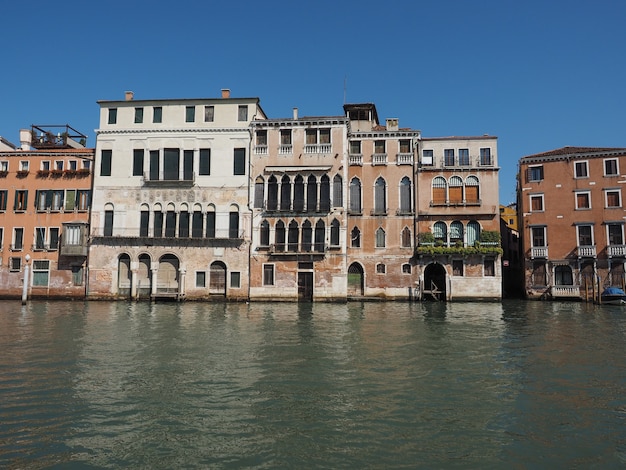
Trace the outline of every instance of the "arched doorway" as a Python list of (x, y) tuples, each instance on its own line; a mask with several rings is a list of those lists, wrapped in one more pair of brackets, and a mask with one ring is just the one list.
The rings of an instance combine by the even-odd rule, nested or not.
[(179, 291), (179, 261), (177, 257), (173, 255), (165, 255), (160, 258), (157, 279), (156, 291), (157, 295), (174, 296), (178, 295)]
[(223, 262), (219, 261), (214, 261), (210, 266), (209, 291), (209, 295), (217, 295), (226, 296), (226, 266)]
[(446, 270), (440, 263), (431, 263), (425, 268), (424, 275), (424, 281), (423, 300), (446, 300)]
[(138, 259), (138, 265), (136, 285), (137, 289), (137, 298), (150, 298), (152, 281), (151, 262), (150, 256), (147, 254), (141, 254)]
[(357, 263), (352, 263), (348, 269), (348, 296), (364, 296), (364, 273), (363, 269), (361, 265)]
[(131, 294), (131, 268), (130, 264), (131, 262), (130, 258), (128, 254), (121, 254), (118, 259), (118, 296), (130, 298)]

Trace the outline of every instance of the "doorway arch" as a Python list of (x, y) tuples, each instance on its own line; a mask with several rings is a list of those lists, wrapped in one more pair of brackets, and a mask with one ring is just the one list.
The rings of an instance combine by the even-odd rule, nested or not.
[(217, 295), (226, 296), (226, 266), (223, 262), (219, 261), (214, 261), (210, 266), (209, 289), (209, 295)]
[(431, 263), (425, 268), (424, 275), (424, 285), (423, 296), (424, 300), (447, 300), (446, 289), (446, 271), (443, 265), (436, 263)]
[(159, 263), (157, 281), (157, 294), (172, 295), (177, 295), (179, 292), (179, 259), (174, 255), (169, 254), (163, 256), (159, 259)]
[(348, 296), (364, 296), (364, 271), (361, 265), (355, 262), (350, 265), (348, 269)]

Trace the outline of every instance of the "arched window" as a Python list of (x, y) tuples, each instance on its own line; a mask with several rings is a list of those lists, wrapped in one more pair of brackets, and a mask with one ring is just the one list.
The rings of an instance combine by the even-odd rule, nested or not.
[(381, 226), (376, 230), (375, 237), (375, 245), (377, 248), (381, 247), (385, 247), (386, 240), (385, 239), (386, 235), (384, 230)]
[(149, 222), (150, 212), (148, 204), (142, 204), (140, 208), (140, 224), (139, 237), (147, 237), (149, 234)]
[(412, 187), (411, 180), (405, 176), (400, 182), (400, 205), (399, 209), (401, 214), (408, 214), (412, 213)]
[(468, 222), (466, 229), (466, 237), (468, 246), (474, 246), (476, 241), (480, 240), (480, 226), (477, 221), (471, 220), (473, 221)]
[(263, 208), (264, 200), (264, 186), (265, 182), (262, 176), (258, 176), (255, 181), (254, 204), (254, 208)]
[(443, 244), (447, 244), (447, 226), (445, 222), (439, 221), (434, 224), (433, 229), (433, 235), (436, 241), (439, 241), (445, 243)]
[(267, 210), (274, 211), (278, 209), (278, 183), (276, 178), (273, 174), (268, 181), (268, 189)]
[(476, 204), (480, 202), (479, 179), (473, 175), (469, 175), (465, 180), (465, 199), (467, 203), (472, 203)]
[(176, 224), (177, 216), (174, 204), (170, 203), (167, 208), (165, 224), (165, 237), (175, 237), (176, 231)]
[(304, 211), (305, 201), (305, 189), (304, 180), (301, 175), (297, 175), (294, 182), (294, 194), (293, 207), (294, 211), (299, 212)]
[(449, 182), (449, 202), (454, 204), (455, 203), (463, 203), (463, 180), (458, 176), (451, 176)]
[(239, 214), (238, 207), (234, 204), (230, 206), (229, 215), (229, 238), (240, 238), (239, 229)]
[(163, 215), (162, 208), (161, 204), (158, 203), (153, 206), (153, 236), (159, 238), (163, 236)]
[(312, 247), (312, 242), (313, 242), (312, 238), (313, 234), (311, 222), (307, 220), (302, 224), (302, 251), (306, 252), (310, 252)]
[(187, 204), (183, 203), (181, 206), (179, 215), (179, 219), (178, 238), (185, 238), (189, 237), (190, 216)]
[(447, 182), (442, 176), (438, 176), (433, 179), (432, 184), (432, 198), (433, 204), (445, 204), (447, 200)]
[(103, 236), (113, 236), (114, 218), (114, 212), (113, 205), (109, 203), (105, 204), (104, 219)]
[(385, 274), (386, 272), (386, 265), (382, 263), (378, 263), (376, 266), (376, 273), (379, 274)]
[(207, 217), (206, 224), (206, 238), (216, 238), (216, 215), (215, 206), (211, 203), (208, 207), (206, 217)]
[(408, 227), (404, 227), (401, 233), (401, 246), (405, 248), (409, 247), (410, 249), (411, 245), (411, 231)]
[(289, 177), (286, 175), (284, 175), (281, 180), (281, 186), (280, 195), (281, 193), (280, 202), (280, 211), (287, 211), (291, 210), (291, 183)]
[(315, 226), (315, 251), (320, 252), (324, 252), (325, 248), (325, 226), (324, 222), (320, 219)]
[(387, 211), (386, 206), (386, 183), (383, 177), (378, 177), (375, 183), (374, 200), (374, 210), (375, 214), (382, 215), (386, 214)]
[(354, 248), (360, 248), (361, 244), (361, 233), (358, 227), (355, 226), (352, 230), (351, 233), (351, 247)]
[(285, 243), (286, 237), (285, 226), (284, 221), (280, 220), (276, 223), (275, 234), (275, 247), (276, 251), (281, 251), (279, 252), (285, 251)]
[(314, 175), (310, 175), (307, 180), (307, 212), (315, 212), (317, 209), (317, 180)]
[(267, 220), (263, 220), (260, 226), (260, 246), (269, 246), (270, 244), (270, 228), (269, 224)]
[(330, 178), (326, 175), (322, 175), (320, 185), (320, 211), (325, 212), (329, 212), (331, 207), (330, 194)]
[(343, 192), (343, 181), (341, 176), (338, 173), (333, 179), (333, 207), (343, 207), (343, 196), (342, 198)]
[(350, 213), (355, 214), (359, 214), (362, 212), (361, 205), (361, 181), (357, 178), (353, 178), (350, 182), (350, 204), (349, 209)]
[(560, 285), (569, 286), (573, 285), (573, 277), (571, 267), (566, 265), (560, 265), (555, 267), (554, 276), (555, 285)]
[(194, 204), (193, 211), (191, 223), (191, 236), (194, 238), (202, 238), (203, 234), (203, 230), (204, 216), (202, 210), (202, 206), (199, 204)]
[(298, 252), (299, 232), (298, 224), (294, 219), (289, 223), (288, 232), (288, 251), (293, 252)]
[(331, 223), (330, 234), (330, 245), (333, 246), (339, 246), (340, 244), (340, 224), (338, 220), (337, 219), (333, 219)]
[(452, 245), (459, 244), (463, 245), (463, 224), (459, 221), (453, 221), (450, 226), (450, 242)]

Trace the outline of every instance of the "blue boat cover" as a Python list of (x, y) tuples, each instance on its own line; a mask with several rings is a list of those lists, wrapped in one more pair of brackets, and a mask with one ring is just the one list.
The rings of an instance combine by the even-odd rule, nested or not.
[(606, 296), (607, 295), (611, 295), (616, 296), (620, 295), (622, 296), (626, 295), (626, 293), (621, 289), (617, 287), (608, 287), (603, 291), (602, 295)]

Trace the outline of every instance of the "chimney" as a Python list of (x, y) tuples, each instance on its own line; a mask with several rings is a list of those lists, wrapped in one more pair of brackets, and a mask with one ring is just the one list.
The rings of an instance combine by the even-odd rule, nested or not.
[(299, 108), (295, 107), (293, 109), (293, 119), (296, 120), (298, 119), (298, 109)]
[(134, 97), (134, 92), (130, 91), (126, 91), (125, 94), (125, 100), (128, 101), (132, 101)]
[(222, 89), (221, 92), (221, 97), (224, 99), (230, 98), (230, 89)]
[(21, 129), (20, 132), (20, 138), (21, 150), (31, 150), (32, 136), (31, 130), (27, 129)]
[(386, 119), (386, 129), (389, 131), (398, 131), (399, 127), (399, 123), (397, 118), (390, 118)]

